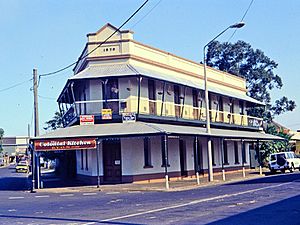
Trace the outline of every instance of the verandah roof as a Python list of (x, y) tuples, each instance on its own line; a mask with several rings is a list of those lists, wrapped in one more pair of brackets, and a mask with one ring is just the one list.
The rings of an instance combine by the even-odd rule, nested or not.
[[(41, 136), (32, 138), (32, 140), (38, 140), (53, 139), (66, 138), (89, 137), (107, 138), (140, 136), (163, 135), (165, 134), (170, 135), (203, 136), (208, 136), (206, 129), (202, 127), (188, 126), (165, 124), (161, 124), (140, 122), (133, 122), (131, 123), (114, 123), (106, 124), (84, 125), (80, 125), (63, 128), (54, 131)], [(272, 135), (259, 132), (221, 129), (212, 128), (210, 137), (220, 137), (230, 139), (260, 140), (285, 140), (277, 136)]]
[[(162, 73), (157, 71), (133, 65), (125, 64), (115, 64), (113, 65), (107, 65), (95, 66), (97, 65), (87, 67), (87, 68), (70, 78), (69, 77), (69, 81), (75, 80), (86, 79), (93, 79), (95, 78), (127, 76), (133, 76), (140, 75), (151, 78), (169, 82), (174, 83), (180, 84), (197, 89), (201, 89), (204, 90), (204, 82), (200, 79), (194, 80), (196, 79), (187, 79), (183, 77), (176, 77), (166, 73)], [(248, 96), (247, 95), (221, 88), (213, 87), (215, 86), (207, 85), (210, 92), (238, 99), (246, 100), (245, 101), (260, 105), (264, 105), (265, 104), (255, 99)]]

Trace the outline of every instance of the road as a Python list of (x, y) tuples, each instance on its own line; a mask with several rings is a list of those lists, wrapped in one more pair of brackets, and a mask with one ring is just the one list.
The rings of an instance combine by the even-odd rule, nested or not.
[[(191, 190), (174, 192), (85, 192), (60, 193), (46, 192), (29, 193), (26, 189), (26, 174), (15, 174), (11, 168), (0, 168), (0, 175), (0, 200), (0, 224), (231, 224), (300, 224), (300, 172), (279, 174), (258, 179), (234, 183), (213, 186)], [(6, 187), (14, 187), (13, 183), (21, 187), (10, 190)], [(3, 181), (11, 183), (5, 185)], [(25, 182), (22, 186), (21, 181)], [(10, 176), (6, 178), (2, 176)]]

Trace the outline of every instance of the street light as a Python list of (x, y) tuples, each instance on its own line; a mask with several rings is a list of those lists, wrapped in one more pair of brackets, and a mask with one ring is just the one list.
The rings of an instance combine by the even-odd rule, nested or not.
[(220, 36), (229, 29), (234, 28), (240, 28), (244, 26), (246, 24), (243, 22), (239, 22), (235, 24), (229, 26), (220, 33), (214, 38), (205, 45), (203, 49), (203, 56), (204, 76), (204, 83), (205, 95), (205, 99), (206, 107), (205, 105), (206, 111), (206, 130), (208, 141), (207, 141), (208, 161), (208, 179), (209, 181), (213, 181), (213, 175), (212, 156), (211, 141), (210, 136), (211, 132), (210, 125), (210, 119), (209, 106), (208, 87), (207, 83), (208, 83), (207, 79), (206, 68), (206, 47), (209, 45)]

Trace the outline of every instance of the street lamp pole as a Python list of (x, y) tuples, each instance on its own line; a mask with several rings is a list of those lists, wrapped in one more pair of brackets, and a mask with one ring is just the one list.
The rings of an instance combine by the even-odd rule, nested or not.
[(208, 179), (209, 181), (213, 181), (213, 171), (212, 158), (211, 139), (210, 119), (209, 106), (209, 99), (208, 86), (208, 82), (206, 70), (206, 47), (208, 46), (220, 36), (229, 29), (232, 28), (240, 28), (244, 26), (246, 24), (243, 22), (239, 22), (228, 27), (221, 32), (214, 38), (206, 44), (203, 48), (203, 59), (204, 77), (204, 81), (205, 97), (206, 119), (206, 123), (207, 143), (208, 163)]

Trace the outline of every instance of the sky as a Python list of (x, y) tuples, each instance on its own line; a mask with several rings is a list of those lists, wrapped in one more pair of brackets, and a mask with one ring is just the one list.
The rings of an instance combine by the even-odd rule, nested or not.
[[(5, 136), (23, 136), (28, 134), (28, 123), (32, 135), (33, 119), (33, 94), (31, 90), (32, 84), (32, 71), (35, 67), (39, 74), (51, 72), (62, 68), (76, 61), (80, 55), (87, 41), (86, 34), (95, 32), (108, 22), (117, 27), (123, 23), (145, 0), (125, 0), (121, 1), (101, 0), (67, 0), (63, 1), (43, 0), (33, 0), (29, 1), (17, 0), (0, 0), (0, 63), (1, 67), (0, 78), (0, 95), (1, 99), (0, 112), (0, 128), (4, 128)], [(150, 0), (145, 7), (131, 20), (123, 28), (133, 30), (135, 40), (197, 62), (202, 61), (202, 47), (224, 29), (230, 25), (240, 21), (252, 1), (250, 0)], [(294, 130), (300, 129), (300, 76), (297, 68), (300, 61), (300, 47), (299, 43), (300, 29), (300, 0), (254, 0), (245, 17), (244, 21), (246, 25), (237, 31), (231, 39), (234, 30), (229, 30), (217, 39), (222, 42), (227, 41), (234, 42), (241, 40), (248, 42), (255, 49), (260, 49), (269, 57), (279, 64), (275, 71), (283, 80), (283, 88), (272, 91), (272, 101), (284, 96), (296, 101), (297, 107), (293, 112), (289, 112), (275, 118), (276, 121)], [(39, 113), (40, 133), (44, 133), (45, 121), (50, 120), (58, 108), (56, 100), (67, 79), (73, 75), (71, 68), (53, 76), (41, 78), (38, 91), (39, 97)], [(7, 90), (2, 90), (23, 82), (23, 84)]]

